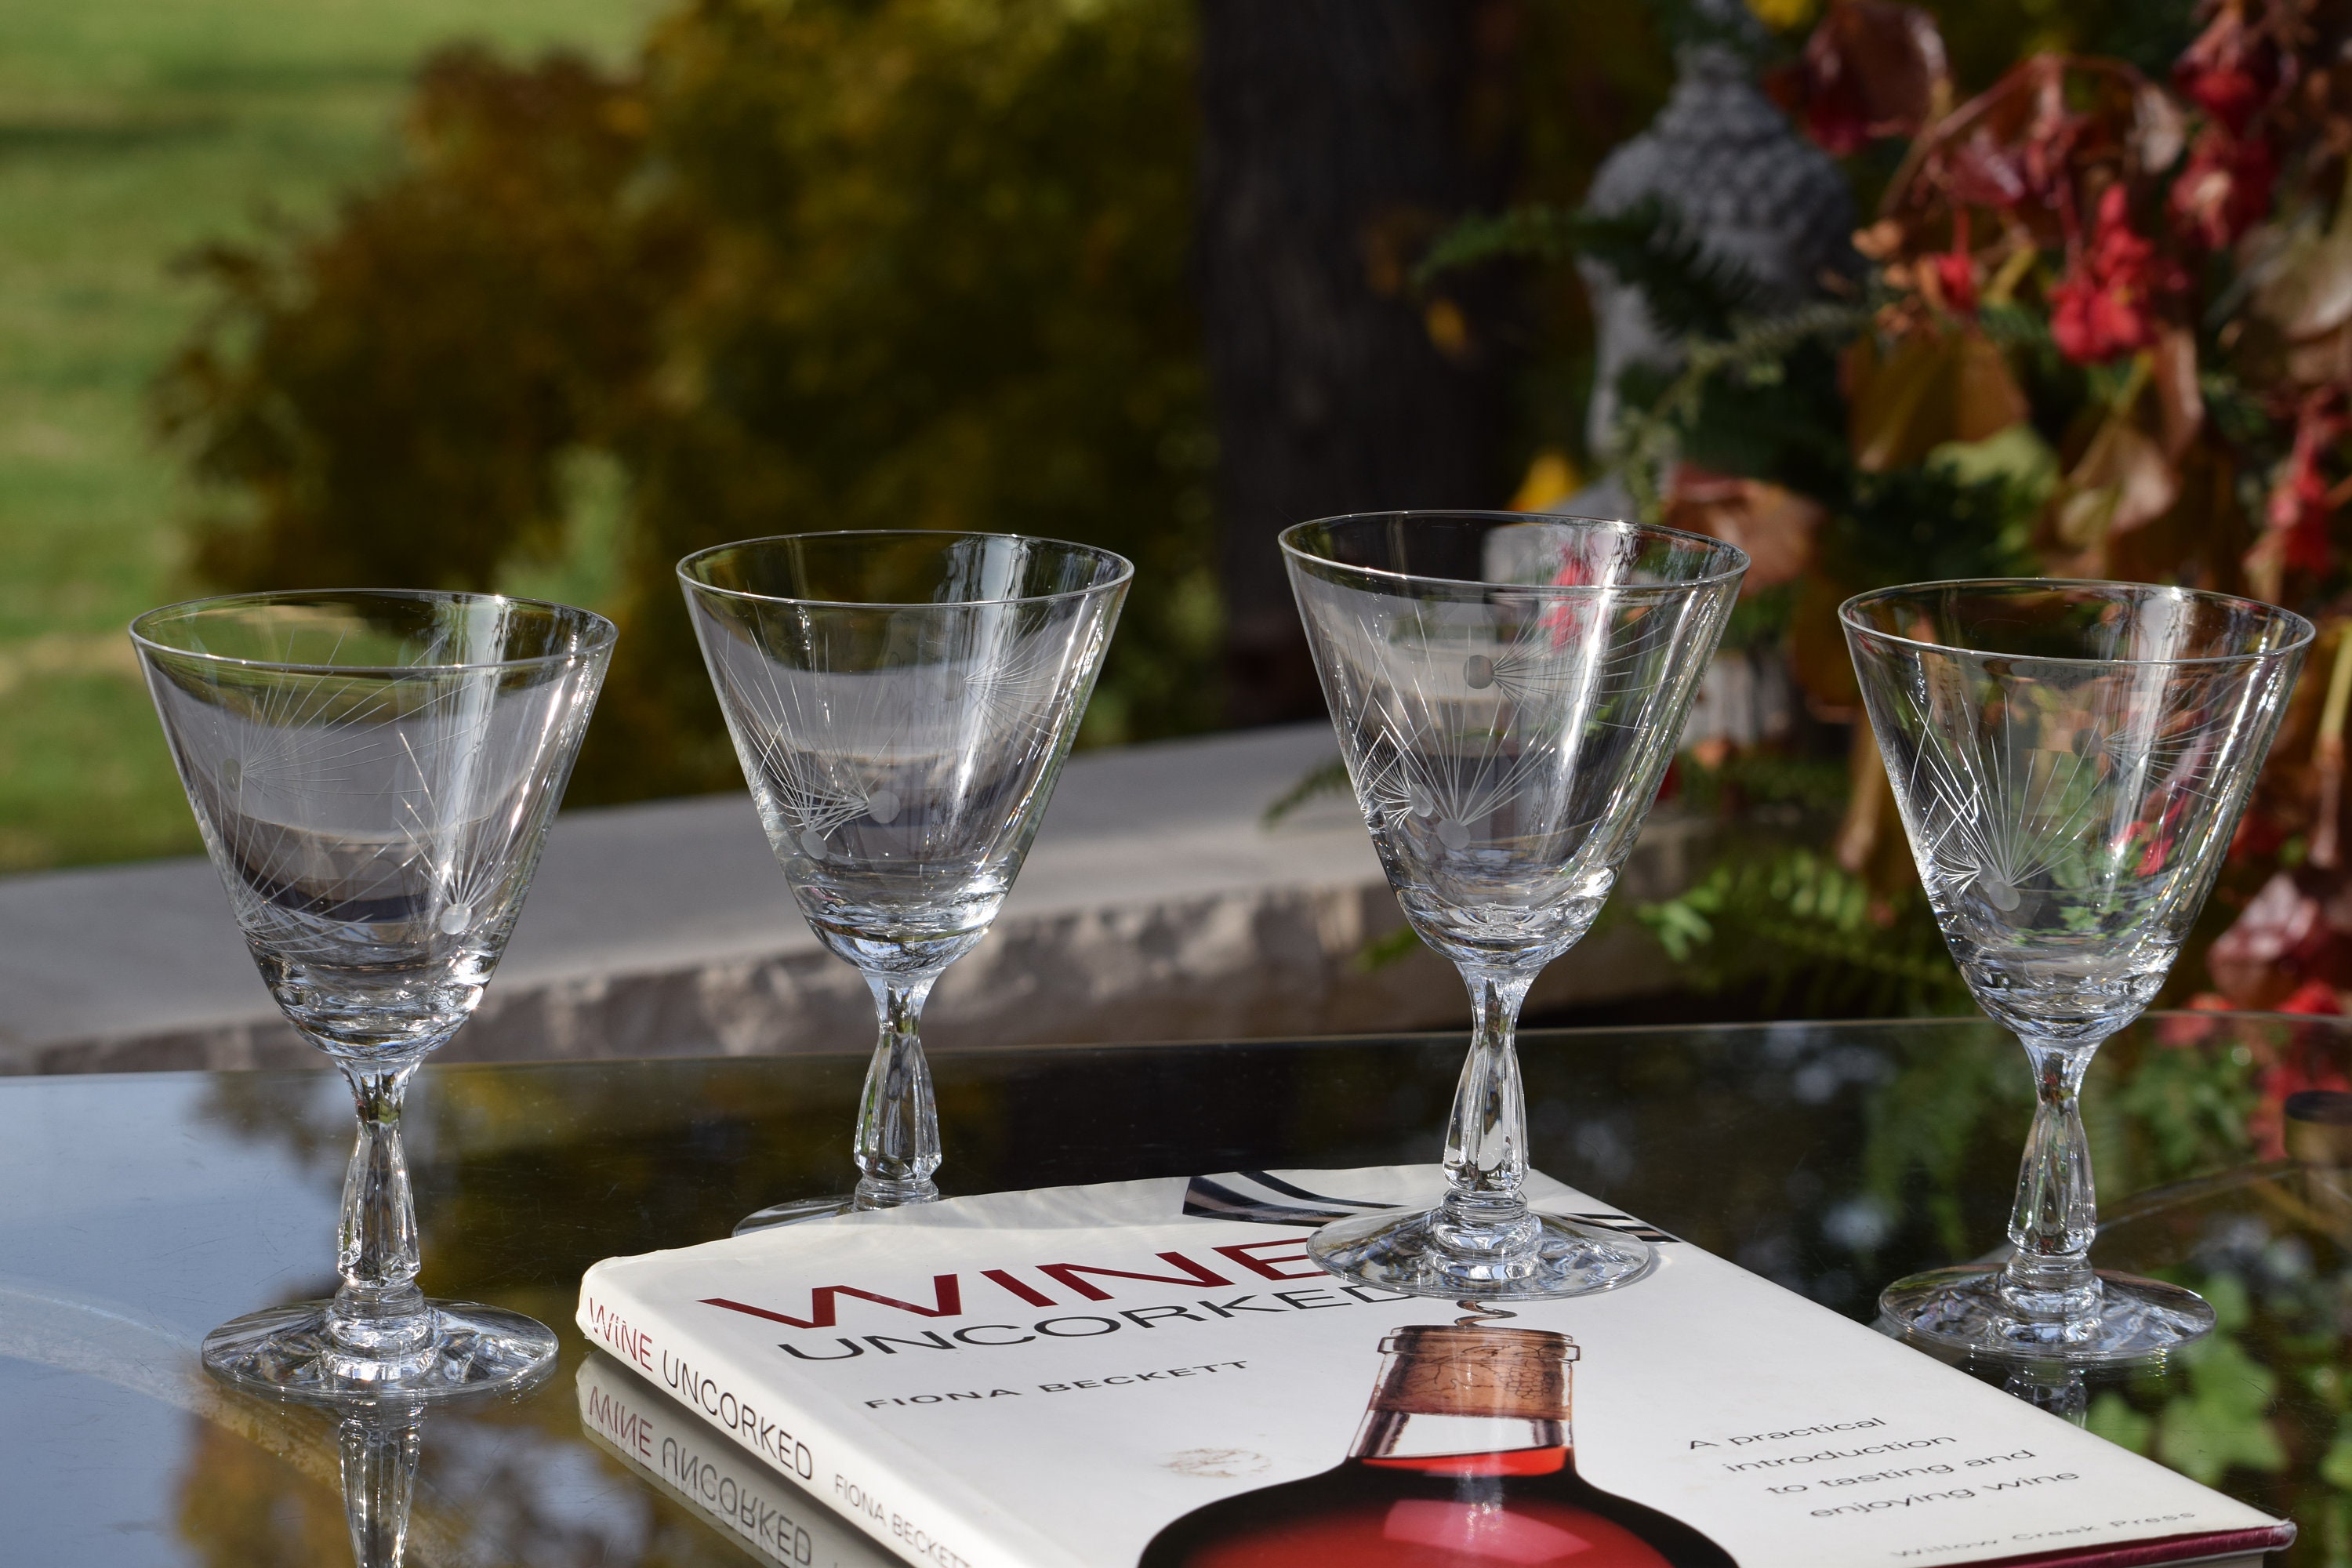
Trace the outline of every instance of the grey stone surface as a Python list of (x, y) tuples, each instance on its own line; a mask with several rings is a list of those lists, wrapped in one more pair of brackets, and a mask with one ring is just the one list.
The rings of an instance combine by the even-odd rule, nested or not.
[[(1427, 952), (1369, 973), (1354, 963), (1365, 944), (1402, 923), (1350, 799), (1327, 796), (1267, 828), (1264, 808), (1335, 749), (1327, 725), (1317, 723), (1085, 754), (1070, 762), (1024, 871), (989, 939), (947, 973), (931, 1003), (923, 1032), (934, 1051), (990, 1045), (1257, 1037), (1461, 1026), (1467, 1007), (1450, 971)], [(856, 973), (818, 948), (789, 897), (746, 795), (728, 795), (565, 814), (553, 827), (536, 882), (486, 1003), (441, 1058), (480, 1060), (785, 1052), (862, 1047), (872, 1036), (870, 1002)], [(0, 880), (0, 1073), (316, 1064), (320, 1060), (278, 1016), (234, 928), (225, 895), (208, 862), (188, 859)], [(1622, 931), (1581, 946), (1546, 973), (1531, 1005), (1610, 1000), (1664, 989), (1664, 963), (1639, 933)], [(1696, 826), (1662, 813), (1629, 866), (1620, 898), (1654, 897), (1685, 882)]]

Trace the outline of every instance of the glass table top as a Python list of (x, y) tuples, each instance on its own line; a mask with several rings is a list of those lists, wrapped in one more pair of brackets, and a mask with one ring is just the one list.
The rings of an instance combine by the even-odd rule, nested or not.
[[(228, 1394), (205, 1380), (194, 1350), (210, 1327), (255, 1307), (328, 1293), (350, 1114), (341, 1079), (322, 1071), (0, 1079), (0, 1563), (269, 1567), (352, 1561), (331, 1416)], [(583, 1401), (629, 1391), (628, 1375), (592, 1354), (571, 1321), (579, 1274), (597, 1258), (711, 1239), (761, 1204), (844, 1189), (863, 1055), (426, 1068), (405, 1118), (425, 1243), (425, 1289), (530, 1312), (563, 1336), (558, 1374), (519, 1400), (438, 1407), (424, 1421), (409, 1564), (630, 1565), (886, 1562), (810, 1499), (758, 1475), (723, 1441), (663, 1481), (583, 1426)], [(2343, 1021), (2158, 1014), (2103, 1050), (2084, 1097), (2107, 1219), (2095, 1260), (2191, 1284), (2221, 1309), (2221, 1332), (2159, 1373), (1982, 1375), (2303, 1526), (2288, 1563), (2326, 1565), (2352, 1559), (2352, 1033)], [(1521, 1037), (1536, 1166), (1838, 1310), (1866, 1321), (1880, 1284), (1916, 1268), (1979, 1257), (2000, 1244), (2032, 1100), (2017, 1046), (1980, 1019), (1530, 1032)], [(949, 1194), (1263, 1167), (1337, 1167), (1436, 1158), (1464, 1042), (1457, 1035), (951, 1053), (935, 1057)]]

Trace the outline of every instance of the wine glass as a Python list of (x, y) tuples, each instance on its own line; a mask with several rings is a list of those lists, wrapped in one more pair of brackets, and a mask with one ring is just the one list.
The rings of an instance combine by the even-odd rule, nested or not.
[(1896, 1281), (1881, 1295), (1883, 1321), (1899, 1331), (1949, 1350), (2087, 1363), (2149, 1358), (2202, 1336), (2216, 1320), (2204, 1300), (2176, 1285), (2092, 1270), (2087, 1256), (2097, 1227), (2091, 1160), (2076, 1096), (2096, 1047), (2136, 1017), (2157, 994), (2206, 899), (2314, 631), (2299, 616), (2239, 597), (2139, 584), (2029, 580), (1935, 583), (1861, 595), (1841, 609), (1865, 705), (1931, 905), (1966, 984), (1984, 1011), (2021, 1040), (2035, 1076), (2038, 1101), (2008, 1233), (2015, 1252), (2002, 1266), (1936, 1269)]
[(722, 545), (686, 557), (677, 569), (711, 679), (762, 824), (792, 891), (819, 942), (863, 973), (875, 999), (880, 1033), (861, 1100), (853, 1152), (861, 1175), (852, 1194), (772, 1205), (745, 1218), (741, 1231), (844, 1212), (933, 1201), (940, 1156), (935, 1106), (919, 1031), (921, 1006), (942, 971), (982, 941), (1011, 888), (1036, 831), (1096, 679), (1133, 569), (1122, 557), (1091, 547), (1023, 537), (925, 531), (880, 531), (784, 536)]
[(195, 819), (266, 984), (293, 1026), (341, 1068), (354, 1096), (360, 1127), (342, 1195), (335, 1296), (259, 1311), (218, 1328), (203, 1342), (205, 1364), (229, 1380), (275, 1394), (430, 1397), (521, 1384), (552, 1360), (556, 1338), (530, 1318), (478, 1304), (426, 1300), (416, 1285), (420, 1247), (400, 1127), (404, 1088), (425, 1057), (453, 1036), (478, 1005), (509, 935), (600, 687), (615, 631), (606, 619), (569, 606), (476, 594), (349, 591), (238, 595), (154, 609), (133, 621), (131, 631)]
[(1580, 1295), (1636, 1280), (1654, 1264), (1653, 1250), (1633, 1237), (1531, 1211), (1520, 1192), (1527, 1163), (1524, 1100), (1512, 1041), (1519, 1006), (1538, 972), (1583, 936), (1599, 913), (1654, 800), (1748, 563), (1738, 549), (1704, 537), (1621, 522), (1480, 513), (1402, 512), (1342, 517), (1298, 525), (1281, 535), (1287, 566), (1355, 792), (1390, 882), (1413, 930), (1460, 970), (1474, 1004), (1474, 1038), (1452, 1113), (1444, 1160), (1452, 1189), (1434, 1209), (1339, 1220), (1310, 1238), (1308, 1251), (1328, 1271), (1364, 1284), (1451, 1300), (1531, 1300)]

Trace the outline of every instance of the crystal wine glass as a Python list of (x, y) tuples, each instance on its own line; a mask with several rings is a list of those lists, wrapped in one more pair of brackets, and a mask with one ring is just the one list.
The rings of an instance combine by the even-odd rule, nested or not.
[(360, 1128), (342, 1196), (335, 1296), (259, 1311), (218, 1328), (203, 1343), (205, 1364), (232, 1381), (279, 1394), (432, 1397), (520, 1384), (553, 1358), (555, 1336), (528, 1317), (477, 1304), (426, 1300), (416, 1285), (420, 1247), (400, 1125), (404, 1088), (425, 1057), (450, 1038), (476, 1008), (508, 940), (591, 712), (615, 634), (608, 620), (568, 606), (474, 594), (351, 591), (242, 595), (160, 608), (137, 617), (131, 630), (194, 814), (263, 978), (290, 1023), (341, 1068), (354, 1095)]
[(1518, 1008), (1538, 972), (1583, 936), (1599, 913), (1654, 800), (1748, 563), (1738, 548), (1691, 534), (1620, 522), (1476, 513), (1404, 512), (1350, 516), (1302, 524), (1281, 536), (1286, 563), (1356, 794), (1390, 882), (1413, 930), (1460, 970), (1474, 1004), (1474, 1037), (1445, 1141), (1451, 1191), (1433, 1210), (1336, 1221), (1309, 1240), (1309, 1253), (1329, 1272), (1369, 1285), (1452, 1300), (1531, 1300), (1586, 1294), (1638, 1279), (1655, 1261), (1650, 1247), (1632, 1237), (1531, 1211), (1520, 1192), (1528, 1162), (1524, 1103), (1513, 1042)]
[(918, 1028), (923, 1004), (942, 971), (982, 941), (1019, 871), (1074, 738), (1133, 571), (1122, 557), (1091, 547), (1016, 536), (886, 531), (785, 536), (723, 545), (688, 556), (677, 567), (706, 662), (763, 826), (793, 893), (820, 942), (862, 973), (875, 998), (880, 1032), (861, 1101), (853, 1152), (861, 1175), (852, 1194), (772, 1205), (744, 1219), (740, 1231), (838, 1213), (932, 1201), (940, 1154), (933, 1096)]
[(2097, 1228), (2091, 1160), (2076, 1099), (2098, 1044), (2130, 1023), (2158, 992), (2208, 894), (2314, 632), (2302, 617), (2240, 597), (2137, 584), (2030, 580), (1933, 583), (1863, 595), (1841, 610), (1864, 701), (1929, 900), (1965, 982), (1984, 1011), (2021, 1040), (2034, 1072), (2038, 1101), (2008, 1233), (2015, 1252), (2002, 1266), (1937, 1269), (1896, 1281), (1880, 1298), (1885, 1322), (1926, 1342), (1957, 1351), (2090, 1363), (2149, 1358), (2207, 1333), (2215, 1317), (2202, 1299), (2174, 1285), (2092, 1270), (2087, 1256)]

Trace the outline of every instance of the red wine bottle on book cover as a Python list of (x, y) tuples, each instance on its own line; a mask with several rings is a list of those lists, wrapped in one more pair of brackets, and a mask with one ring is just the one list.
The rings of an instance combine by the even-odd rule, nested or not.
[(1601, 1491), (1578, 1476), (1571, 1436), (1570, 1366), (1580, 1352), (1566, 1335), (1541, 1331), (1454, 1326), (1404, 1328), (1382, 1342), (1385, 1363), (1349, 1458), (1333, 1470), (1208, 1504), (1170, 1525), (1145, 1549), (1139, 1568), (1736, 1568), (1728, 1553), (1692, 1528), (1646, 1506)]

